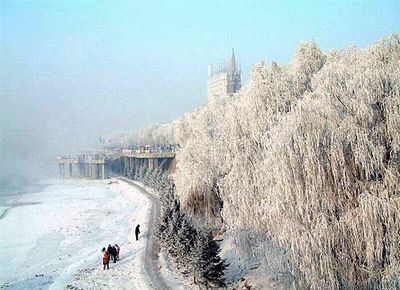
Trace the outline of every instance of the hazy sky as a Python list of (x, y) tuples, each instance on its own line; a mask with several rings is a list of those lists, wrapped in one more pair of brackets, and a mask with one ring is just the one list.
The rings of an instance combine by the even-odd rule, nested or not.
[(304, 40), (315, 40), (325, 52), (333, 48), (344, 48), (353, 44), (359, 47), (366, 47), (384, 35), (400, 31), (400, 4), (399, 0), (387, 1), (346, 1), (342, 0), (322, 1), (223, 1), (219, 0), (183, 1), (123, 0), (119, 1), (41, 0), (20, 1), (16, 0), (0, 0), (0, 7), (0, 68), (0, 143), (2, 164), (0, 171), (0, 180), (4, 173), (6, 165), (16, 167), (21, 166), (14, 160), (37, 160), (43, 156), (51, 159), (56, 154), (68, 153), (83, 149), (97, 141), (98, 136), (115, 131), (135, 130), (150, 123), (167, 123), (206, 102), (206, 86), (207, 64), (228, 60), (233, 46), (246, 80), (253, 64), (259, 60), (283, 62), (289, 62), (298, 43)]

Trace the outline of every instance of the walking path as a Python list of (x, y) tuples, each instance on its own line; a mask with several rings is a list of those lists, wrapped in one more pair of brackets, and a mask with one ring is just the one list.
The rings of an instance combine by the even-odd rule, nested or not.
[(158, 245), (155, 239), (154, 233), (158, 219), (160, 215), (160, 202), (157, 197), (151, 194), (146, 190), (142, 187), (131, 181), (125, 178), (117, 178), (123, 181), (138, 189), (142, 194), (149, 198), (152, 204), (150, 210), (150, 217), (148, 227), (148, 234), (146, 247), (144, 264), (145, 272), (144, 274), (146, 275), (148, 280), (151, 281), (151, 286), (155, 289), (164, 289), (166, 290), (171, 289), (164, 280), (161, 275), (159, 269), (158, 262), (158, 258), (160, 250)]

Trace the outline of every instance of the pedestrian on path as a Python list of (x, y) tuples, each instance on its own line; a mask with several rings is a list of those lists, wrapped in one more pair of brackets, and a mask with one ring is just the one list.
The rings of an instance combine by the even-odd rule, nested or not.
[(116, 259), (119, 260), (120, 247), (116, 244), (114, 246), (116, 250)]
[(103, 269), (104, 271), (107, 265), (107, 269), (109, 269), (109, 265), (110, 257), (109, 253), (106, 250), (104, 246), (102, 250), (101, 253), (102, 251), (103, 265)]
[(136, 240), (138, 240), (139, 235), (140, 231), (139, 227), (140, 227), (139, 223), (136, 227), (135, 232)]
[(109, 244), (107, 250), (108, 253), (110, 257), (110, 260), (113, 256), (114, 258), (114, 251), (112, 246), (110, 245), (112, 244)]
[(112, 246), (112, 252), (111, 254), (113, 258), (113, 262), (116, 263), (117, 259), (117, 251), (115, 246)]

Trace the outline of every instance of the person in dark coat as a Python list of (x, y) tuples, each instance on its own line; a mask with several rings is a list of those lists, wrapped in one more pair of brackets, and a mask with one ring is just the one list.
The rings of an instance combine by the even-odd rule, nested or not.
[(138, 240), (139, 235), (140, 231), (139, 227), (140, 227), (139, 223), (136, 227), (135, 232), (136, 240)]
[(117, 259), (117, 250), (115, 246), (112, 246), (112, 252), (111, 254), (113, 258), (113, 262), (116, 263)]
[(107, 250), (107, 251), (110, 256), (110, 257), (114, 257), (113, 252), (114, 254), (113, 247), (110, 245), (112, 244), (109, 244)]

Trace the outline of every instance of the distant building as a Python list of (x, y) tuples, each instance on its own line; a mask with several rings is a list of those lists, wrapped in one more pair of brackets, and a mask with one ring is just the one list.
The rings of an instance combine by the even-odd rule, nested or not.
[(242, 82), (241, 70), (237, 68), (234, 51), (232, 48), (231, 60), (229, 65), (220, 64), (216, 67), (210, 64), (209, 63), (208, 70), (208, 77), (207, 81), (208, 89), (208, 103), (215, 101), (216, 98), (223, 96), (230, 96), (240, 90)]

